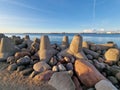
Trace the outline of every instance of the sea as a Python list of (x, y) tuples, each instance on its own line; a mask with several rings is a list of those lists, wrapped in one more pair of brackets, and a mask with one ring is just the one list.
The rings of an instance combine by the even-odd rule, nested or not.
[[(109, 42), (107, 41), (112, 41), (118, 45), (119, 48), (120, 46), (120, 34), (110, 34), (96, 33), (82, 33), (80, 34), (83, 38), (83, 41), (90, 41), (96, 44), (103, 44)], [(35, 39), (33, 38), (39, 38), (43, 35), (48, 35), (50, 40), (51, 44), (58, 43), (56, 44), (61, 44), (63, 36), (66, 36), (64, 35), (68, 36), (69, 40), (70, 43), (74, 35), (76, 35), (76, 33), (58, 33), (60, 34), (56, 33), (58, 34), (54, 33), (46, 33), (42, 34), (44, 33), (40, 34), (42, 33), (38, 34), (27, 33), (19, 34), (13, 33), (11, 34), (4, 34), (9, 37), (10, 37), (14, 35), (16, 36), (20, 36), (22, 39), (25, 35), (29, 35), (30, 39), (33, 40)]]

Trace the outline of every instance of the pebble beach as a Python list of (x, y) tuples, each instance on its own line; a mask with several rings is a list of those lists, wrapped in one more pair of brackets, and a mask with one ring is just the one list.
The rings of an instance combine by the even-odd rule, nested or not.
[(79, 34), (74, 35), (71, 42), (69, 42), (69, 37), (67, 36), (63, 36), (62, 43), (60, 44), (56, 44), (58, 43), (51, 44), (50, 39), (49, 41), (49, 36), (45, 35), (41, 36), (41, 38), (36, 38), (33, 40), (30, 39), (29, 35), (26, 35), (22, 38), (18, 36), (13, 35), (15, 36), (8, 37), (3, 34), (0, 34), (0, 90), (120, 90), (120, 50), (117, 44), (112, 41), (107, 42), (103, 44), (97, 44), (91, 41), (83, 41), (83, 37)]

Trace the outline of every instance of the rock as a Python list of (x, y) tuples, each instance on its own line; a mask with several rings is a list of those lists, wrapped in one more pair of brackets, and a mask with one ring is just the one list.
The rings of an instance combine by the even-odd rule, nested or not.
[(25, 35), (24, 40), (30, 40), (30, 39), (29, 35)]
[(105, 61), (103, 58), (99, 57), (98, 60), (101, 64), (102, 63)]
[(8, 57), (13, 55), (16, 51), (15, 46), (11, 39), (6, 37), (4, 38), (2, 38), (0, 44), (0, 60), (5, 60), (5, 62)]
[(113, 66), (107, 69), (110, 73), (111, 72), (112, 75), (114, 76), (118, 73), (120, 72), (120, 67), (116, 66)]
[(7, 59), (7, 63), (10, 63), (11, 64), (15, 62), (15, 57), (13, 56), (9, 56)]
[(76, 76), (73, 76), (72, 79), (76, 87), (75, 90), (83, 90), (79, 82), (79, 81)]
[(118, 61), (120, 57), (120, 53), (118, 49), (114, 48), (111, 48), (107, 50), (104, 56), (105, 56), (106, 62), (109, 62), (107, 63), (112, 62), (117, 62)]
[(68, 71), (69, 70), (73, 70), (73, 66), (72, 63), (67, 63), (66, 67)]
[(47, 71), (45, 70), (50, 70), (51, 68), (46, 62), (42, 61), (40, 62), (39, 62), (35, 64), (34, 63), (33, 69), (36, 71), (41, 73), (42, 72)]
[(72, 77), (74, 73), (73, 74), (73, 70), (65, 71), (69, 74), (67, 75), (71, 75), (69, 76)]
[(28, 68), (20, 72), (22, 75), (28, 75), (32, 73), (33, 72), (33, 68)]
[(26, 65), (30, 64), (30, 60), (31, 61), (29, 57), (30, 56), (25, 56), (25, 57), (18, 59), (17, 62), (18, 65)]
[(81, 60), (76, 60), (74, 66), (75, 72), (77, 75), (79, 79), (85, 86), (90, 87), (94, 86), (95, 84), (101, 80), (106, 79), (102, 74), (98, 72), (98, 71), (93, 65), (88, 62), (84, 60), (79, 59)]
[(39, 72), (33, 71), (29, 77), (31, 78), (35, 77), (38, 73)]
[(40, 39), (36, 38), (34, 38), (33, 42), (40, 43)]
[(67, 48), (68, 48), (69, 44), (68, 36), (64, 36), (62, 41), (61, 48), (63, 50)]
[(106, 80), (102, 80), (98, 82), (95, 86), (96, 90), (118, 90), (115, 86), (111, 85), (113, 84)]
[(115, 76), (120, 82), (120, 72), (116, 74)]
[(82, 36), (78, 35), (75, 35), (72, 40), (70, 45), (69, 48), (68, 48), (64, 50), (59, 53), (60, 56), (64, 56), (65, 58), (65, 56), (70, 57), (74, 56), (76, 58), (83, 59), (87, 59), (87, 58), (83, 52), (82, 49)]
[(25, 56), (31, 56), (29, 52), (18, 52), (16, 53), (15, 54), (15, 59), (17, 60)]
[(39, 43), (35, 42), (34, 41), (31, 45), (31, 49), (35, 51), (36, 53), (39, 49)]
[(14, 63), (10, 65), (9, 64), (8, 69), (9, 71), (13, 71), (17, 69), (17, 65), (18, 64)]
[(88, 88), (90, 89), (86, 89), (89, 90), (96, 90), (93, 88)]
[(22, 44), (17, 45), (20, 49), (28, 47), (27, 46), (27, 44), (26, 43), (22, 43)]
[(75, 86), (74, 83), (69, 75), (63, 72), (58, 72), (54, 73), (48, 83), (49, 84), (55, 88), (57, 89), (55, 90), (75, 90)]
[(5, 38), (5, 35), (2, 33), (0, 33), (0, 42), (2, 38)]
[(74, 65), (75, 59), (74, 57), (73, 57), (71, 57), (71, 63), (73, 63)]
[(57, 66), (53, 66), (52, 69), (53, 70), (51, 71), (58, 72), (58, 67)]
[(58, 67), (59, 71), (66, 71), (66, 68), (62, 65), (64, 64), (59, 64)]
[(57, 64), (57, 60), (53, 57), (52, 57), (49, 62), (49, 65), (53, 66)]
[(90, 54), (91, 55), (95, 58), (98, 58), (99, 56), (99, 54), (93, 51), (86, 48), (83, 48), (83, 50), (86, 54)]
[(39, 74), (34, 77), (34, 80), (43, 81), (49, 81), (54, 72), (50, 70), (46, 70), (48, 71), (45, 71)]
[(64, 57), (64, 60), (69, 63), (70, 62), (70, 58), (68, 57)]
[(120, 61), (118, 61), (117, 64), (120, 68)]
[(17, 68), (17, 72), (19, 72), (25, 69), (25, 66), (18, 66)]
[(111, 76), (108, 77), (108, 78), (113, 84), (117, 84), (118, 82), (118, 81), (115, 77)]
[(42, 60), (48, 63), (51, 57), (55, 55), (57, 52), (56, 50), (51, 47), (50, 42), (48, 36), (42, 36), (41, 39), (40, 48), (38, 49), (40, 49), (38, 53), (40, 59), (42, 62)]
[(82, 48), (86, 48), (89, 49), (89, 45), (87, 41), (83, 41), (82, 44)]
[(93, 56), (89, 54), (88, 53), (87, 58), (90, 60), (94, 59), (93, 58)]

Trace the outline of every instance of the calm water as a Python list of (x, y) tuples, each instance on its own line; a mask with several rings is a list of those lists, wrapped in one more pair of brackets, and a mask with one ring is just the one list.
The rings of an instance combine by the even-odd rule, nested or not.
[[(105, 43), (109, 41), (113, 41), (115, 43), (120, 47), (120, 34), (80, 34), (83, 36), (83, 40), (86, 41), (90, 41), (96, 43), (96, 44), (100, 44)], [(51, 43), (56, 43), (60, 44), (62, 40), (62, 37), (65, 35), (67, 35), (69, 38), (70, 43), (72, 39), (74, 35), (75, 34), (46, 34), (49, 36)], [(32, 41), (35, 37), (39, 38), (44, 34), (31, 34), (29, 35), (31, 39)], [(20, 36), (20, 37), (24, 37), (26, 35), (24, 34), (4, 34), (10, 37), (13, 35)]]

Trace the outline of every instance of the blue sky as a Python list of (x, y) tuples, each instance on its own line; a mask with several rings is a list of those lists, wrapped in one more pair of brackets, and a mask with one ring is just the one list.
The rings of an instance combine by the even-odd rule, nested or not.
[(101, 30), (99, 29), (111, 30), (115, 30), (119, 29), (120, 31), (120, 0), (0, 0), (0, 32), (80, 32), (84, 30), (94, 29)]

